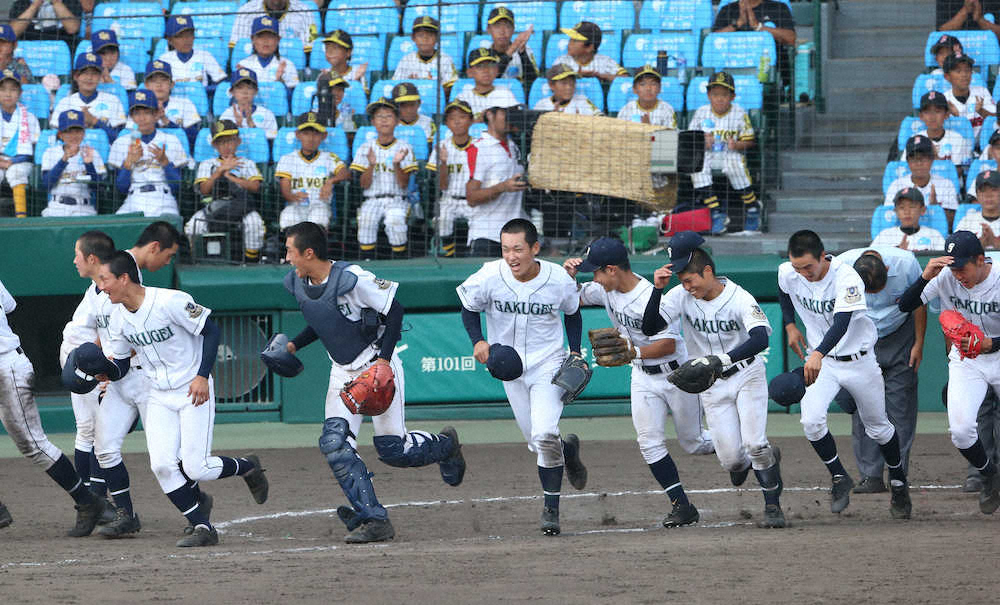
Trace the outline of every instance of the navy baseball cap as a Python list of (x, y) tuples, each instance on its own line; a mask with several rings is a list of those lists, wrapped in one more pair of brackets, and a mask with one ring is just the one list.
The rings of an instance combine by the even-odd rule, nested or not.
[(130, 112), (136, 108), (143, 107), (155, 110), (158, 108), (158, 102), (154, 93), (148, 89), (144, 88), (138, 88), (130, 94), (129, 103), (129, 110)]
[(768, 386), (768, 394), (770, 398), (780, 405), (787, 407), (800, 402), (806, 391), (803, 368), (799, 367), (791, 371), (782, 373), (776, 376), (771, 381)]
[(83, 115), (80, 111), (74, 110), (68, 110), (61, 113), (58, 118), (58, 129), (60, 133), (73, 128), (78, 128), (85, 129), (85, 124)]
[(899, 202), (901, 200), (906, 199), (924, 204), (925, 200), (923, 195), (919, 189), (915, 187), (905, 187), (896, 193), (894, 200), (894, 204)]
[(961, 42), (955, 37), (948, 34), (942, 34), (935, 43), (931, 46), (931, 53), (936, 55), (943, 47), (953, 52), (954, 46), (957, 45), (962, 48)]
[(252, 37), (264, 32), (270, 32), (276, 35), (279, 35), (278, 24), (276, 20), (269, 16), (262, 16), (255, 19), (252, 24)]
[(607, 265), (614, 265), (619, 266), (624, 262), (628, 261), (628, 252), (623, 242), (617, 238), (609, 237), (600, 237), (592, 242), (587, 250), (585, 259), (577, 268), (579, 272), (591, 273)]
[(239, 83), (243, 81), (249, 81), (256, 85), (259, 82), (255, 71), (243, 67), (239, 67), (230, 75), (231, 85), (233, 88)]
[(91, 38), (92, 52), (97, 53), (103, 49), (110, 46), (117, 48), (119, 47), (116, 33), (112, 30), (107, 29), (101, 30), (92, 33)]
[(705, 242), (704, 237), (693, 231), (681, 231), (672, 236), (668, 244), (667, 252), (670, 257), (671, 265), (670, 269), (675, 274), (682, 272), (686, 268), (692, 257), (693, 251)]
[(523, 366), (522, 361), (515, 349), (509, 346), (500, 344), (492, 344), (489, 348), (490, 353), (486, 365), (491, 375), (499, 380), (506, 381), (514, 380), (520, 377), (523, 373)]
[(932, 107), (937, 107), (948, 111), (948, 103), (943, 93), (932, 90), (923, 95), (920, 100), (919, 110), (922, 111)]
[(907, 157), (915, 155), (928, 155), (932, 157), (936, 156), (933, 144), (927, 136), (921, 135), (914, 135), (907, 140), (905, 150)]
[(975, 180), (977, 191), (985, 185), (988, 186), (1000, 188), (1000, 171), (987, 169), (978, 174)]
[(193, 20), (189, 15), (173, 15), (168, 18), (165, 27), (165, 37), (168, 38), (172, 37), (184, 31), (196, 29), (195, 28)]
[(20, 87), (21, 83), (19, 76), (9, 67), (3, 69), (0, 73), (0, 83), (7, 80), (10, 80), (18, 83)]
[(90, 68), (101, 70), (102, 68), (102, 63), (100, 58), (93, 52), (85, 52), (77, 56), (74, 65), (74, 71), (78, 71)]
[(144, 79), (147, 79), (156, 74), (162, 74), (172, 79), (172, 69), (170, 64), (164, 61), (154, 60), (147, 64), (145, 72)]
[(946, 240), (945, 245), (945, 253), (953, 258), (953, 262), (949, 266), (955, 268), (960, 268), (970, 261), (980, 256), (985, 254), (980, 240), (972, 232), (962, 230), (953, 232)]
[(4, 24), (0, 26), (0, 40), (4, 40), (10, 42), (16, 42), (17, 38), (15, 33), (10, 25)]
[(960, 64), (964, 63), (972, 67), (974, 66), (974, 61), (970, 56), (963, 54), (952, 54), (945, 59), (942, 66), (944, 73), (948, 73), (954, 69)]

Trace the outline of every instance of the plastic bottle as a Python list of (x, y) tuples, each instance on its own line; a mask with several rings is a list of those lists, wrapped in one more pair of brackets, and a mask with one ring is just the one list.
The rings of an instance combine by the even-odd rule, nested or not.
[(763, 52), (760, 58), (758, 74), (758, 79), (761, 83), (765, 83), (769, 80), (770, 70), (770, 58), (769, 53)]
[(679, 83), (683, 86), (686, 82), (687, 77), (686, 70), (686, 59), (682, 53), (678, 53), (675, 59), (676, 64), (677, 68), (677, 75)]

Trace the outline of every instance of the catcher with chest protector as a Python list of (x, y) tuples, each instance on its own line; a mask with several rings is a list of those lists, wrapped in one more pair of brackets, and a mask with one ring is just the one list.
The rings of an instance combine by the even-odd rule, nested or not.
[(371, 414), (374, 430), (374, 445), (380, 460), (391, 466), (412, 468), (438, 462), (443, 480), (450, 485), (460, 485), (466, 466), (456, 430), (448, 426), (438, 434), (407, 430), (404, 423), (404, 378), (402, 362), (394, 350), (401, 334), (403, 308), (394, 297), (399, 284), (381, 279), (353, 264), (328, 261), (326, 233), (315, 223), (303, 222), (286, 229), (287, 261), (295, 268), (285, 278), (284, 285), (297, 300), (307, 324), (306, 328), (285, 346), (290, 354), (318, 339), (323, 343), (332, 362), (325, 406), (325, 420), (319, 446), (351, 506), (339, 506), (336, 512), (349, 531), (345, 538), (346, 543), (367, 543), (392, 539), (395, 534), (386, 510), (376, 498), (370, 472), (356, 451), (358, 431), (364, 414)]
[(602, 305), (615, 327), (590, 330), (588, 334), (593, 353), (599, 365), (609, 367), (632, 364), (630, 396), (632, 417), (641, 454), (653, 475), (666, 493), (672, 505), (672, 510), (662, 523), (668, 529), (695, 523), (700, 519), (697, 508), (688, 501), (675, 464), (667, 448), (665, 427), (668, 410), (672, 413), (680, 445), (690, 453), (708, 454), (714, 451), (709, 433), (702, 428), (700, 404), (697, 397), (680, 391), (665, 379), (688, 357), (678, 325), (669, 325), (653, 336), (647, 336), (641, 331), (643, 313), (653, 285), (631, 271), (627, 250), (620, 239), (603, 237), (594, 241), (587, 250), (586, 258), (569, 258), (562, 267), (574, 278), (578, 273), (593, 273), (594, 279), (579, 286), (581, 305)]
[[(766, 434), (768, 394), (764, 362), (758, 355), (767, 348), (771, 328), (767, 318), (751, 294), (727, 278), (717, 276), (714, 261), (700, 246), (705, 240), (696, 233), (687, 230), (672, 236), (668, 247), (671, 263), (655, 270), (654, 286), (643, 315), (642, 332), (651, 337), (670, 325), (682, 325), (688, 351), (696, 357), (688, 361), (670, 375), (670, 381), (686, 392), (699, 392), (719, 462), (729, 471), (732, 485), (743, 485), (752, 467), (763, 492), (765, 507), (760, 527), (781, 529), (786, 523), (779, 499), (782, 488), (778, 450), (769, 444)], [(675, 273), (681, 283), (664, 294), (663, 290)]]
[(957, 231), (947, 238), (945, 245), (946, 256), (931, 259), (920, 276), (899, 299), (899, 308), (904, 312), (909, 312), (936, 299), (940, 301), (942, 311), (940, 318), (945, 337), (952, 345), (948, 363), (947, 408), (951, 440), (970, 464), (978, 470), (984, 480), (979, 500), (981, 513), (992, 514), (1000, 507), (1000, 476), (997, 472), (997, 462), (989, 457), (978, 433), (977, 415), (988, 389), (1000, 394), (1000, 307), (1000, 272), (994, 270), (991, 260), (986, 257), (980, 240), (970, 231)]

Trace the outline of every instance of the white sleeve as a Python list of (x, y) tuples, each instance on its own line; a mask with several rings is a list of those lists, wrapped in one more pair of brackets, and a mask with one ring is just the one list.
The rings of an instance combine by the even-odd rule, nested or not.
[(378, 278), (373, 274), (355, 265), (347, 269), (357, 276), (357, 283), (348, 296), (355, 297), (363, 308), (371, 308), (384, 315), (388, 313), (394, 299), (399, 283)]
[(109, 114), (108, 121), (109, 125), (118, 128), (125, 124), (126, 118), (124, 110), (118, 97), (113, 95), (109, 95)]
[(275, 115), (268, 109), (266, 113), (262, 113), (261, 119), (257, 126), (264, 130), (266, 138), (272, 140), (276, 138), (278, 129), (278, 126)]
[(164, 301), (166, 314), (174, 324), (195, 335), (200, 334), (211, 312), (209, 308), (197, 304), (189, 294), (179, 291), (172, 291), (168, 300)]
[(9, 314), (15, 310), (17, 304), (15, 300), (6, 288), (2, 282), (0, 282), (0, 308), (2, 308), (5, 314)]
[(292, 164), (293, 160), (291, 154), (283, 155), (276, 165), (274, 174), (275, 178), (282, 178), (282, 177), (291, 179), (293, 174), (293, 168)]
[(32, 143), (37, 143), (40, 135), (40, 128), (39, 123), (36, 116), (29, 112), (27, 116), (29, 127), (30, 138)]
[(834, 314), (844, 312), (863, 311), (867, 309), (864, 291), (864, 284), (857, 272), (852, 269), (838, 271), (835, 277), (836, 282), (835, 293), (836, 297), (833, 310)]
[(791, 285), (789, 282), (789, 276), (793, 274), (793, 270), (791, 268), (790, 263), (786, 262), (779, 266), (777, 277), (778, 286), (780, 291), (786, 294), (791, 294)]
[(926, 304), (940, 297), (941, 291), (941, 282), (946, 274), (944, 271), (933, 278), (922, 291), (921, 296), (921, 301)]
[[(580, 298), (575, 280), (570, 279), (564, 272), (565, 279), (559, 281), (562, 289), (562, 299), (560, 304), (560, 308), (565, 314), (570, 315), (578, 312), (580, 307)], [(553, 271), (563, 271), (561, 267), (553, 268)]]
[(283, 72), (281, 81), (285, 84), (286, 88), (290, 90), (296, 86), (299, 82), (299, 78), (297, 70), (293, 63), (287, 59), (283, 59), (285, 67)]
[(136, 79), (134, 71), (128, 65), (123, 65), (124, 68), (120, 77), (120, 85), (127, 90), (134, 90), (137, 86)]
[(54, 124), (58, 124), (58, 119), (61, 114), (62, 113), (70, 108), (68, 103), (69, 95), (62, 98), (54, 107), (50, 116), (49, 121)]
[(222, 69), (212, 54), (206, 51), (203, 57), (204, 68), (210, 79), (214, 84), (226, 79), (226, 74)]
[(96, 335), (96, 316), (90, 298), (85, 294), (75, 310), (70, 321), (65, 326), (62, 333), (63, 340), (60, 347), (59, 358), (60, 367), (65, 366), (67, 357), (72, 350), (86, 342), (91, 341)]
[(120, 316), (119, 315), (120, 311), (116, 310), (112, 315), (109, 322), (109, 335), (111, 339), (111, 343), (102, 343), (106, 350), (110, 350), (115, 359), (125, 359), (131, 357), (132, 348), (129, 342), (124, 339), (122, 329)]
[[(978, 212), (968, 212), (959, 222), (956, 231), (960, 230), (969, 231), (976, 235), (978, 237), (980, 237), (982, 232), (981, 230), (982, 218)], [(976, 216), (980, 216), (977, 220)]]
[(946, 210), (957, 210), (958, 206), (958, 196), (953, 184), (949, 179), (943, 179), (943, 183), (940, 189), (935, 185), (935, 197), (942, 208)]
[(45, 150), (43, 154), (41, 170), (44, 172), (50, 171), (54, 166), (62, 158), (63, 152), (62, 148), (59, 146), (52, 146)]
[(585, 283), (580, 286), (579, 295), (581, 306), (604, 306), (606, 294), (603, 287), (596, 282), (591, 281)]
[(119, 136), (112, 144), (109, 152), (108, 165), (117, 168), (121, 167), (127, 155), (129, 144), (130, 146), (132, 140), (130, 136)]
[(757, 327), (764, 327), (769, 335), (772, 331), (772, 329), (766, 315), (752, 295), (745, 291), (741, 293), (741, 299), (740, 303), (742, 311), (741, 320), (747, 332)]
[(494, 273), (489, 267), (489, 265), (484, 265), (482, 268), (465, 280), (462, 284), (457, 287), (457, 292), (463, 307), (471, 311), (480, 312), (487, 310), (491, 300), (489, 286), (489, 282)]
[(175, 167), (180, 168), (188, 166), (191, 161), (179, 140), (174, 136), (170, 136), (165, 142), (167, 156), (170, 161)]
[(374, 144), (373, 140), (365, 143), (359, 148), (358, 153), (354, 155), (350, 168), (356, 171), (363, 172), (369, 168), (368, 152)]
[(680, 313), (682, 306), (683, 297), (686, 293), (682, 286), (678, 285), (669, 290), (662, 296), (659, 307), (660, 316), (667, 322), (666, 330), (670, 330), (674, 333), (679, 333)]

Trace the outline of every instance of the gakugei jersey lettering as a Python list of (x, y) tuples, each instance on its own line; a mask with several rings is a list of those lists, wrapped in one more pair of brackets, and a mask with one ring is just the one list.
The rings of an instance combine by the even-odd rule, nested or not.
[(964, 300), (950, 295), (949, 300), (955, 309), (973, 314), (983, 315), (1000, 313), (1000, 302), (996, 301), (982, 301)]
[(825, 300), (820, 300), (808, 299), (798, 295), (796, 295), (796, 299), (805, 309), (817, 314), (827, 314), (833, 312), (836, 300), (835, 299)]
[(109, 325), (110, 319), (110, 314), (97, 314), (95, 317), (96, 324), (98, 328), (103, 329), (107, 329)]
[(633, 317), (625, 314), (619, 311), (613, 311), (615, 320), (623, 326), (641, 331), (642, 323), (642, 318)]
[(511, 313), (527, 315), (546, 315), (554, 312), (554, 305), (542, 303), (534, 303), (513, 301), (493, 300), (493, 307), (497, 312), (506, 313)]
[(693, 317), (686, 315), (685, 318), (695, 330), (705, 333), (713, 333), (740, 331), (741, 327), (737, 320), (712, 320)]
[(123, 334), (124, 338), (131, 344), (136, 347), (147, 346), (157, 343), (163, 342), (174, 336), (174, 333), (169, 325), (163, 328), (132, 334)]

